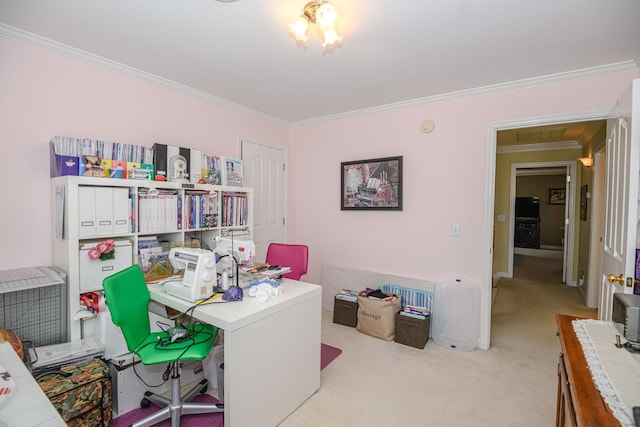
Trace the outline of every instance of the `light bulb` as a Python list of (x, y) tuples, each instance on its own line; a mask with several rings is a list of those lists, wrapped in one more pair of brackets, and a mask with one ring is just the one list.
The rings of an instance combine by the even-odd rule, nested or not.
[(315, 15), (316, 23), (323, 29), (326, 27), (333, 27), (335, 22), (338, 17), (335, 8), (332, 4), (328, 3), (322, 3), (318, 8)]
[(338, 41), (342, 41), (342, 37), (339, 37), (333, 27), (329, 28), (327, 28), (323, 29), (324, 37), (324, 42), (322, 46), (325, 47)]
[(299, 40), (303, 42), (307, 41), (306, 33), (309, 25), (308, 19), (304, 16), (300, 16), (294, 23), (289, 24), (289, 31), (295, 36), (296, 40)]

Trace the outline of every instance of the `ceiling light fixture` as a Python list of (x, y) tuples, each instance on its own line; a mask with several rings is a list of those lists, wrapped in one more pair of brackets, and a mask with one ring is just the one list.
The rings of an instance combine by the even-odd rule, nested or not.
[(335, 27), (338, 17), (335, 8), (333, 4), (323, 0), (315, 0), (306, 4), (302, 15), (294, 22), (289, 25), (289, 32), (299, 41), (306, 42), (307, 38), (306, 34), (310, 23), (314, 23), (320, 28), (324, 35), (324, 40), (323, 47), (342, 41), (342, 37), (338, 36)]

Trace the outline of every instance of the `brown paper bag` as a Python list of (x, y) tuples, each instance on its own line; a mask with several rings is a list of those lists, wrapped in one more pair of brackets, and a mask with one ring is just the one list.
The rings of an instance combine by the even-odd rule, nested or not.
[(382, 299), (364, 296), (358, 296), (357, 330), (365, 334), (378, 338), (389, 341), (393, 340), (395, 336), (395, 315), (401, 310), (401, 299), (397, 295), (391, 294), (386, 294), (392, 297), (392, 301), (386, 301)]

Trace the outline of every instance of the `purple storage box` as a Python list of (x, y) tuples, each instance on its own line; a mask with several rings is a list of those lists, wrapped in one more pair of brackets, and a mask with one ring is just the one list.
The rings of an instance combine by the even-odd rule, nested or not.
[(51, 144), (50, 149), (50, 177), (65, 176), (70, 175), (75, 176), (79, 176), (79, 169), (80, 159), (77, 157), (63, 155), (59, 155), (54, 152), (53, 144)]

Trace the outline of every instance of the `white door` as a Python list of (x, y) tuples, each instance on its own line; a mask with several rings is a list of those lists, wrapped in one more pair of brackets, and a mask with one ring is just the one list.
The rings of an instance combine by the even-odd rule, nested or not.
[(254, 228), (253, 239), (256, 246), (256, 252), (255, 261), (263, 262), (266, 255), (266, 250), (270, 242), (286, 242), (286, 152), (285, 148), (241, 140), (241, 154), (245, 177), (245, 185), (254, 188)]
[(638, 107), (640, 103), (640, 80), (636, 79), (629, 90), (619, 102), (615, 114), (620, 117), (607, 120), (605, 195), (605, 207), (603, 229), (600, 308), (598, 316), (599, 320), (611, 320), (613, 292), (632, 293), (634, 284), (638, 210), (638, 188), (640, 168), (640, 116)]

